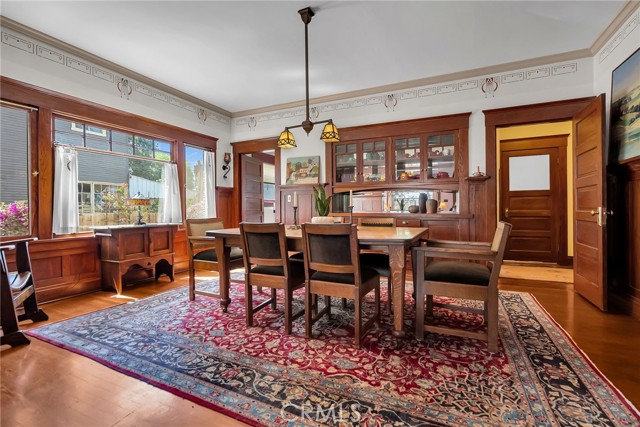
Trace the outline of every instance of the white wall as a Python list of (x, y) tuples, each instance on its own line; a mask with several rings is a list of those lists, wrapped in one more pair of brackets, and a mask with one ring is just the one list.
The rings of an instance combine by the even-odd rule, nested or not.
[[(31, 38), (10, 29), (0, 27), (2, 31), (2, 41), (0, 55), (0, 71), (3, 76), (96, 103), (210, 136), (218, 137), (218, 153), (231, 152), (230, 118), (205, 108), (207, 118), (204, 122), (198, 118), (198, 112), (202, 107), (141, 83), (103, 67), (95, 65), (55, 47)], [(217, 155), (217, 186), (232, 186), (231, 174), (226, 180), (222, 177), (222, 155)], [(123, 77), (130, 82), (132, 90), (129, 96), (121, 96), (117, 84)]]
[[(603, 48), (593, 56), (594, 94), (606, 93), (606, 115), (607, 129), (609, 129), (611, 97), (612, 72), (640, 47), (640, 5), (631, 16), (621, 27), (605, 44)], [(607, 132), (606, 138), (608, 143), (609, 136)], [(638, 73), (640, 76), (640, 69)]]
[[(316, 105), (320, 113), (317, 120), (332, 118), (339, 128), (428, 117), (467, 112), (471, 112), (469, 142), (469, 169), (474, 172), (478, 166), (485, 171), (485, 131), (483, 110), (589, 96), (593, 95), (593, 70), (591, 57), (583, 59), (502, 73), (491, 76), (500, 83), (493, 97), (487, 97), (481, 88), (487, 76), (398, 91), (393, 95), (398, 99), (394, 108), (386, 108), (384, 102), (388, 93), (336, 101), (332, 103)], [(294, 109), (277, 111), (255, 116), (257, 124), (252, 130), (248, 125), (249, 117), (234, 118), (232, 122), (232, 136), (234, 140), (245, 140), (277, 136), (287, 126), (299, 124), (304, 120), (304, 107)], [(318, 138), (323, 126), (317, 126), (308, 137), (300, 128), (292, 129), (297, 143), (297, 148), (282, 151), (282, 183), (284, 184), (286, 158), (314, 155), (321, 156), (321, 182), (327, 182), (324, 173), (324, 143)]]

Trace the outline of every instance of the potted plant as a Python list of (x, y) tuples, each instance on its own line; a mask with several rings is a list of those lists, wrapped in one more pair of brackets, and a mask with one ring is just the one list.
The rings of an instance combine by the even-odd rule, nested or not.
[(319, 185), (318, 187), (313, 187), (313, 195), (315, 204), (315, 208), (318, 216), (312, 218), (312, 223), (333, 223), (334, 219), (328, 216), (330, 208), (330, 203), (331, 199), (327, 197), (325, 192), (324, 187)]

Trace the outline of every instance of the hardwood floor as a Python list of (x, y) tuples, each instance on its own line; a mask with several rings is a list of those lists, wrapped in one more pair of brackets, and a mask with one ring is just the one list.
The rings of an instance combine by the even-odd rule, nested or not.
[[(240, 426), (244, 424), (135, 379), (116, 372), (89, 359), (45, 343), (33, 338), (29, 346), (3, 350), (0, 355), (1, 379), (1, 411), (0, 424), (4, 426), (126, 426), (131, 425), (148, 426)], [(501, 279), (500, 289), (532, 292), (544, 307), (573, 338), (593, 362), (636, 407), (640, 407), (640, 321), (627, 316), (601, 312), (572, 291), (572, 286), (558, 283), (525, 281), (518, 279)], [(100, 292), (48, 304), (43, 307), (53, 322), (127, 302), (132, 299), (115, 297), (113, 293)], [(124, 293), (131, 298), (141, 298), (187, 284), (187, 275), (181, 274), (173, 284), (162, 278), (158, 284), (150, 282), (126, 288)], [(24, 330), (41, 324), (23, 325)]]

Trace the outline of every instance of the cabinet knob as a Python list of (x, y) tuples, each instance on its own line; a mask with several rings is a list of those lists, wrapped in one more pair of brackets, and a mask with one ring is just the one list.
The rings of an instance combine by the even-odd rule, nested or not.
[(403, 225), (407, 225), (408, 223), (409, 222), (405, 220), (403, 221), (402, 222)]

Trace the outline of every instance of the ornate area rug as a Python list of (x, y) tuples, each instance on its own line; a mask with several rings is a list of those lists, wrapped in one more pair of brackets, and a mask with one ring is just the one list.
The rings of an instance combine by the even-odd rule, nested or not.
[[(186, 287), (29, 331), (29, 335), (91, 358), (114, 369), (253, 425), (278, 426), (324, 425), (411, 426), (640, 426), (640, 414), (595, 368), (565, 333), (528, 293), (501, 292), (500, 321), (501, 353), (487, 353), (485, 342), (430, 333), (424, 344), (412, 338), (399, 340), (391, 335), (391, 318), (383, 311), (382, 326), (367, 334), (361, 349), (354, 346), (352, 304), (343, 310), (339, 301), (334, 300), (332, 319), (319, 322), (314, 329), (315, 339), (304, 338), (304, 317), (294, 322), (294, 333), (287, 337), (283, 332), (283, 312), (266, 309), (255, 315), (255, 327), (245, 327), (243, 285), (234, 282), (232, 286), (232, 301), (227, 314), (221, 312), (218, 301), (199, 295), (193, 303), (188, 300)], [(466, 313), (454, 315), (451, 311), (436, 308), (435, 319), (442, 324), (464, 324), (470, 328), (482, 328), (480, 317)], [(409, 289), (406, 319), (413, 317)], [(302, 308), (303, 295), (298, 293), (295, 310)], [(412, 337), (414, 324), (407, 319), (406, 328)], [(386, 297), (386, 286), (382, 286), (383, 301)], [(257, 301), (268, 296), (264, 294), (256, 296)], [(215, 280), (206, 286), (217, 287)]]

